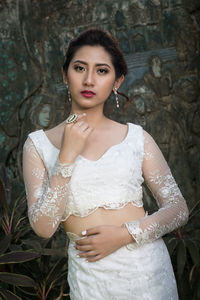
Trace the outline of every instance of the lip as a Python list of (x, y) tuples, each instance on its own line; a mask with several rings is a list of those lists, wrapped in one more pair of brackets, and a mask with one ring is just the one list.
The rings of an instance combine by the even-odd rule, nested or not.
[(94, 96), (95, 95), (97, 95), (95, 93), (89, 90), (83, 90), (85, 91), (81, 91), (81, 94), (85, 97), (90, 98)]

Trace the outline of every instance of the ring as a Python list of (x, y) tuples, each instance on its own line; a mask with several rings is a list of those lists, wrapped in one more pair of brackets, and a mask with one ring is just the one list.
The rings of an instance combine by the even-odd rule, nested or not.
[(65, 122), (68, 124), (71, 123), (75, 123), (78, 117), (78, 115), (76, 114), (71, 114), (66, 120)]

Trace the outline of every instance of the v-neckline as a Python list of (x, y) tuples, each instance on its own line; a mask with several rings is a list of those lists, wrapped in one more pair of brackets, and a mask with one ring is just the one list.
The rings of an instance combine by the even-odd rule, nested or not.
[[(78, 158), (78, 157), (86, 161), (94, 163), (98, 162), (108, 153), (114, 148), (118, 146), (120, 146), (124, 143), (125, 143), (129, 136), (130, 132), (130, 124), (129, 122), (127, 123), (126, 124), (128, 128), (127, 134), (126, 135), (124, 139), (119, 143), (113, 145), (108, 148), (97, 160), (93, 160), (89, 159), (84, 156), (80, 154), (76, 157)], [(50, 145), (59, 152), (61, 150), (55, 146), (50, 140), (42, 128), (41, 130), (43, 134), (44, 134), (45, 138)]]

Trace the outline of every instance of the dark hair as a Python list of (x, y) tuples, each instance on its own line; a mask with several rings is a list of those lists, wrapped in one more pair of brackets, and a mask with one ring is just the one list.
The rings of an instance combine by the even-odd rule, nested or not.
[(92, 46), (101, 46), (110, 54), (111, 60), (114, 66), (115, 70), (116, 78), (122, 77), (120, 76), (122, 75), (126, 75), (128, 71), (126, 63), (121, 50), (120, 49), (117, 41), (108, 33), (100, 29), (96, 28), (92, 28), (83, 32), (77, 37), (72, 40), (69, 45), (66, 53), (66, 57), (65, 62), (63, 66), (63, 71), (67, 72), (70, 62), (74, 56), (77, 50), (78, 50), (83, 46), (87, 45)]

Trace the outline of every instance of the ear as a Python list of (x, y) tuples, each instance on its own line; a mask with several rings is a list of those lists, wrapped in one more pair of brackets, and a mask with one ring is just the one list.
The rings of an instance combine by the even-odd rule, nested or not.
[(61, 71), (62, 71), (63, 80), (64, 84), (67, 84), (68, 80), (67, 82), (67, 77), (66, 73), (63, 69), (62, 67)]
[(114, 84), (113, 89), (117, 89), (118, 90), (122, 83), (124, 79), (124, 75), (120, 75), (122, 76), (116, 79)]

